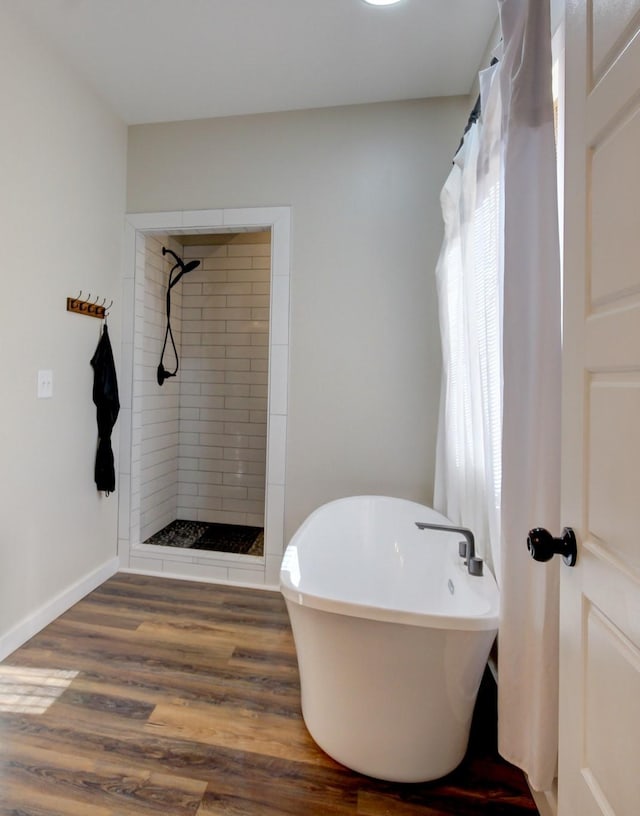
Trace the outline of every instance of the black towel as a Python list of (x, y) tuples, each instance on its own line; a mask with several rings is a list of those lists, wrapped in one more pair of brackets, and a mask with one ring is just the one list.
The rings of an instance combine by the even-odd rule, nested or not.
[(106, 324), (105, 323), (102, 334), (91, 362), (94, 372), (93, 399), (97, 410), (98, 442), (95, 465), (95, 482), (99, 491), (105, 491), (107, 495), (115, 490), (115, 474), (114, 459), (111, 443), (111, 433), (117, 419), (120, 408), (116, 373), (111, 345)]

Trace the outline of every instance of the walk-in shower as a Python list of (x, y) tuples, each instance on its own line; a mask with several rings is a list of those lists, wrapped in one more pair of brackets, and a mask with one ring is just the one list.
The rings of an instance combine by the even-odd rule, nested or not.
[(144, 316), (141, 397), (140, 536), (141, 543), (167, 547), (263, 556), (264, 534), (271, 258), (270, 230), (255, 232), (147, 236), (145, 252)]
[[(277, 587), (284, 544), (288, 425), (291, 246), (291, 209), (285, 206), (131, 213), (126, 216), (121, 365), (121, 382), (116, 496), (119, 504), (118, 542), (120, 565), (125, 569), (175, 577)], [(230, 484), (234, 472), (225, 469), (217, 480), (219, 487), (244, 486), (247, 501), (257, 501), (264, 489), (264, 515), (255, 508), (243, 509), (246, 525), (264, 523), (264, 554), (260, 556), (146, 544), (149, 537), (177, 518), (178, 507), (184, 508), (184, 494), (204, 504), (207, 485), (187, 484), (181, 479), (191, 462), (184, 445), (201, 441), (186, 425), (190, 412), (207, 410), (198, 406), (180, 407), (177, 397), (194, 399), (219, 383), (190, 382), (195, 372), (208, 369), (206, 358), (186, 360), (187, 336), (195, 334), (188, 309), (221, 308), (217, 304), (201, 302), (195, 305), (185, 298), (217, 296), (204, 290), (204, 286), (213, 283), (251, 283), (251, 297), (262, 297), (250, 309), (267, 309), (268, 330), (252, 344), (263, 356), (248, 359), (240, 376), (261, 374), (268, 386), (257, 383), (230, 383), (234, 371), (208, 371), (212, 380), (229, 373), (226, 385), (250, 385), (250, 400), (267, 393), (266, 467), (250, 460), (237, 475), (236, 485)], [(158, 387), (157, 368), (165, 332), (166, 286), (171, 265), (161, 251), (164, 245), (187, 263), (197, 258), (192, 247), (205, 245), (204, 264), (184, 277), (172, 291), (171, 320), (180, 356), (180, 372)], [(223, 249), (215, 249), (208, 235), (236, 235), (247, 233), (263, 244), (248, 264), (239, 236)], [(229, 272), (260, 272), (260, 280), (229, 280)], [(240, 512), (229, 508), (236, 496), (219, 496), (225, 513)], [(221, 334), (211, 313), (198, 313), (210, 321), (210, 334)], [(249, 438), (249, 450), (264, 450), (265, 441)], [(218, 256), (226, 257), (228, 269), (210, 268), (221, 264)], [(252, 312), (251, 321), (264, 319), (264, 313)], [(218, 359), (235, 359), (224, 350)], [(227, 299), (225, 307), (241, 308)], [(152, 496), (159, 498), (151, 512)], [(199, 280), (206, 271), (210, 281)], [(234, 462), (228, 450), (226, 463)]]

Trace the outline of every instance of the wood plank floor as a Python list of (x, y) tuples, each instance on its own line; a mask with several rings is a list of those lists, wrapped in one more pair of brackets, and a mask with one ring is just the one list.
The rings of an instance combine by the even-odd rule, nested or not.
[(440, 781), (416, 785), (397, 785), (373, 780), (344, 769), (317, 748), (307, 733), (300, 714), (297, 662), (285, 607), (278, 593), (119, 574), (97, 589), (0, 664), (0, 814), (16, 816), (274, 816), (457, 816), (537, 814), (522, 774), (498, 757), (495, 747), (495, 690), (490, 682), (484, 682), (467, 756), (459, 769)]

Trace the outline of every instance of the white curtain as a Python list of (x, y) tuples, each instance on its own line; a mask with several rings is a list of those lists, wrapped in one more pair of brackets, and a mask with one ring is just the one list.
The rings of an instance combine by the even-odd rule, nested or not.
[(441, 194), (446, 236), (437, 269), (443, 352), (443, 377), (434, 505), (456, 523), (471, 527), (478, 536), (479, 549), (492, 567), (501, 589), (501, 617), (499, 637), (499, 750), (505, 758), (524, 769), (534, 789), (550, 789), (556, 769), (557, 747), (558, 610), (558, 563), (536, 564), (529, 556), (525, 544), (529, 528), (540, 525), (559, 533), (560, 419), (560, 277), (552, 91), (549, 0), (498, 0), (503, 40), (500, 62), (480, 75), (482, 116), (469, 132)]
[(504, 44), (501, 74), (504, 144), (504, 384), (502, 521), (501, 622), (499, 637), (499, 749), (504, 757), (525, 769), (535, 790), (549, 789), (556, 773), (558, 689), (558, 559), (545, 565), (531, 561), (525, 548), (527, 532), (532, 526), (545, 526), (556, 535), (560, 532), (560, 413), (561, 382), (560, 275), (554, 123), (551, 82), (552, 58), (548, 0), (500, 0), (500, 15)]
[(501, 272), (498, 250), (498, 229), (500, 214), (500, 98), (495, 66), (481, 73), (482, 120), (472, 125), (455, 157), (453, 167), (441, 193), (445, 237), (436, 270), (443, 355), (443, 372), (436, 463), (434, 506), (454, 523), (471, 528), (476, 536), (478, 552), (494, 570), (498, 560), (499, 529), (500, 492), (501, 381), (500, 326)]

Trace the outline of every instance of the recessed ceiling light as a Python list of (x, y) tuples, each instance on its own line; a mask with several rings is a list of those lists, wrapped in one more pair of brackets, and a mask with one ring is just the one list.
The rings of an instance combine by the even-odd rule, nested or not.
[(401, 0), (364, 0), (365, 3), (376, 6), (386, 6), (398, 3)]

